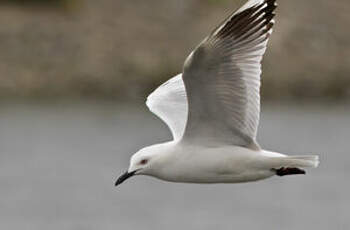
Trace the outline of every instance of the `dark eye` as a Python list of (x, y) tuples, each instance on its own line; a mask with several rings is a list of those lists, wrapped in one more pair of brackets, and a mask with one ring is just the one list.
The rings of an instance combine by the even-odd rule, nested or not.
[(139, 164), (144, 165), (148, 163), (148, 160), (146, 159), (144, 159), (139, 162), (141, 163)]

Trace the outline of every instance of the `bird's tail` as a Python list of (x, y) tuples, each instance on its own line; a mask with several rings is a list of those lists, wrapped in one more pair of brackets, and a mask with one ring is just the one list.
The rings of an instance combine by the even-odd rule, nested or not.
[(319, 156), (317, 155), (302, 155), (298, 156), (289, 156), (284, 160), (286, 160), (289, 167), (299, 167), (303, 168), (306, 167), (317, 168), (319, 164)]
[(273, 168), (280, 168), (284, 167), (293, 168), (299, 168), (297, 167), (304, 168), (314, 168), (318, 167), (319, 163), (319, 156), (315, 155), (301, 155), (297, 156), (288, 156), (274, 157), (270, 158)]

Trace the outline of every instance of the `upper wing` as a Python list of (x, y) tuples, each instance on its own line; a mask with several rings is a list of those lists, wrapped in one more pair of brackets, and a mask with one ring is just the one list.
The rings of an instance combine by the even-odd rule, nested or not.
[(149, 109), (166, 123), (169, 127), (172, 133), (174, 139), (177, 140), (182, 137), (184, 131), (187, 118), (187, 101), (185, 88), (182, 79), (182, 74), (179, 74), (166, 82), (160, 86), (153, 92), (148, 96), (146, 103)]
[(188, 119), (184, 135), (184, 140), (198, 141), (202, 143), (222, 143), (231, 144), (253, 148), (259, 148), (256, 139), (260, 109), (260, 85), (261, 63), (262, 57), (265, 51), (269, 36), (272, 32), (274, 12), (276, 7), (275, 0), (251, 0), (227, 19), (208, 36), (189, 56), (185, 62), (183, 77), (188, 99)]

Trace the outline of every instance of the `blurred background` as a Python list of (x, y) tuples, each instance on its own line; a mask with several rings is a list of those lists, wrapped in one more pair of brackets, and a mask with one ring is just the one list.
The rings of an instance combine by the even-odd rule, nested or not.
[(327, 0), (279, 0), (275, 29), (263, 62), (262, 115), (258, 140), (264, 148), (292, 154), (313, 153), (321, 155), (321, 166), (304, 177), (275, 178), (257, 183), (238, 185), (192, 185), (167, 183), (144, 177), (136, 177), (117, 189), (113, 188), (114, 180), (128, 165), (129, 157), (143, 146), (169, 140), (171, 136), (165, 125), (148, 111), (144, 103), (146, 96), (160, 84), (181, 71), (184, 59), (199, 42), (224, 18), (246, 1), (242, 0), (98, 0), (0, 0), (0, 229), (235, 229), (350, 229), (348, 209), (350, 186), (348, 178), (350, 171), (349, 143), (350, 123), (350, 3), (346, 0), (331, 1)]

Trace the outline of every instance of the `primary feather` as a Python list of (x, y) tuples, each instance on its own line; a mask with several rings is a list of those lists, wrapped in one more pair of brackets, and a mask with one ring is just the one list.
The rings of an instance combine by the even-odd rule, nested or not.
[(189, 103), (188, 119), (184, 135), (184, 139), (194, 142), (198, 141), (202, 143), (223, 143), (259, 149), (256, 139), (260, 109), (260, 85), (261, 61), (266, 49), (269, 36), (272, 32), (274, 12), (276, 7), (275, 0), (261, 0), (259, 1), (250, 1), (227, 19), (216, 29), (190, 54), (185, 63), (183, 76)]

